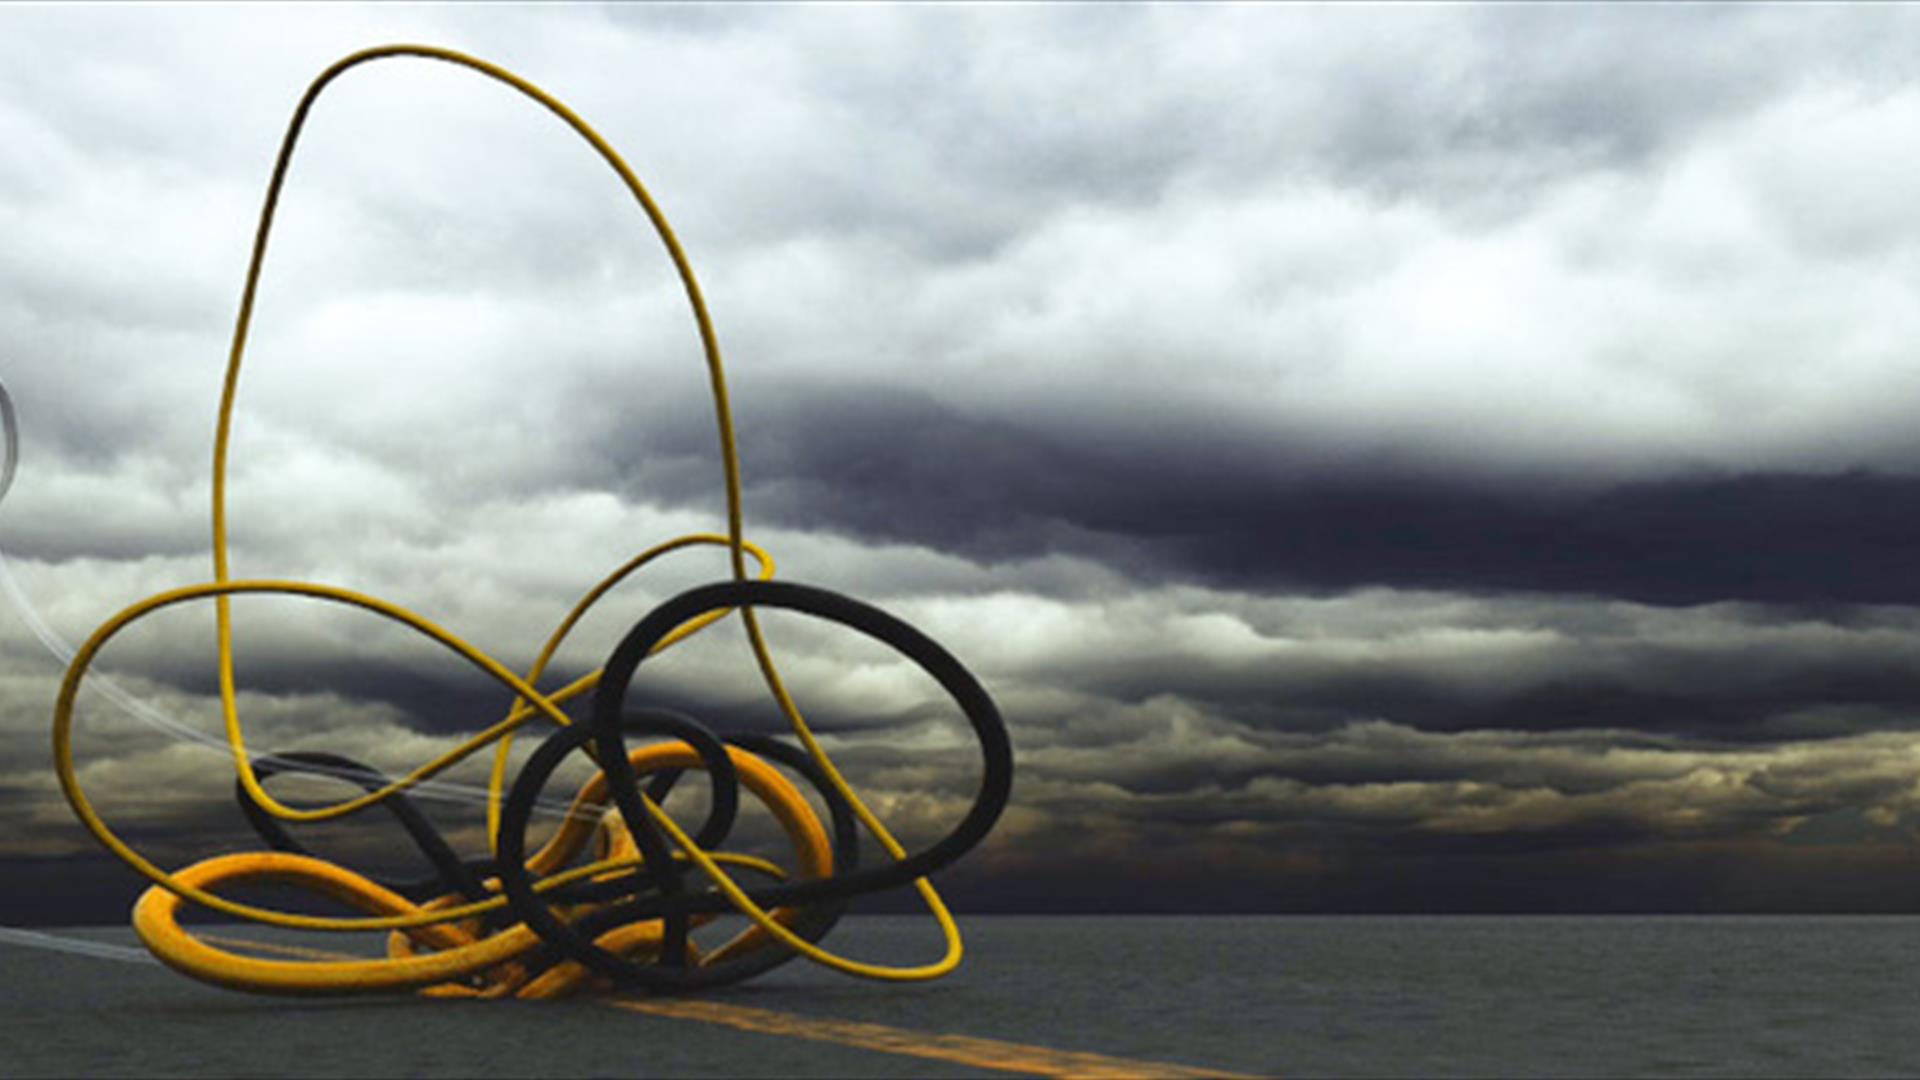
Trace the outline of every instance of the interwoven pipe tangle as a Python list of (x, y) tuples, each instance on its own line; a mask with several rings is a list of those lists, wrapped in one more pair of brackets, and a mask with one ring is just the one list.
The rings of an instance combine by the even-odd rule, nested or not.
[[(74, 652), (55, 705), (53, 739), (58, 780), (74, 811), (98, 841), (153, 882), (134, 909), (134, 925), (149, 950), (176, 970), (218, 985), (263, 992), (322, 993), (416, 990), (437, 996), (550, 997), (587, 987), (679, 992), (738, 982), (800, 955), (849, 974), (889, 980), (935, 979), (960, 963), (962, 944), (952, 917), (926, 876), (960, 858), (989, 832), (1009, 798), (1013, 756), (1003, 722), (980, 683), (942, 647), (909, 625), (867, 604), (823, 589), (773, 580), (773, 559), (743, 536), (740, 471), (717, 338), (689, 263), (661, 211), (624, 161), (591, 127), (546, 91), (487, 61), (431, 46), (393, 45), (352, 53), (325, 70), (302, 96), (283, 139), (259, 219), (218, 412), (212, 480), (213, 580), (152, 595), (108, 619)], [(531, 669), (522, 676), (427, 618), (368, 594), (306, 581), (233, 579), (227, 553), (226, 469), (238, 381), (274, 214), (302, 126), (319, 95), (336, 77), (363, 63), (400, 56), (446, 62), (506, 83), (561, 118), (619, 175), (667, 249), (693, 311), (708, 367), (724, 471), (727, 532), (681, 536), (643, 551), (589, 589), (547, 640)], [(247, 745), (235, 688), (231, 596), (272, 593), (357, 608), (433, 639), (505, 687), (515, 702), (502, 719), (404, 776), (390, 777), (349, 758), (322, 752), (257, 753)], [(221, 706), (240, 807), (270, 850), (220, 855), (171, 872), (146, 859), (108, 826), (81, 789), (70, 745), (77, 692), (100, 651), (125, 627), (159, 609), (212, 600)], [(897, 650), (941, 686), (964, 714), (981, 747), (983, 777), (971, 808), (944, 838), (910, 854), (857, 795), (817, 741), (784, 684), (754, 612), (768, 607), (834, 623)], [(762, 678), (798, 740), (715, 732), (691, 717), (629, 701), (630, 687), (646, 660), (735, 612)], [(733, 577), (690, 590), (658, 606), (630, 629), (600, 669), (555, 691), (535, 689), (550, 661), (587, 610), (624, 578), (663, 555), (698, 544), (725, 547)], [(917, 890), (947, 939), (944, 958), (924, 966), (888, 967), (842, 957), (820, 945), (852, 897), (906, 885)], [(306, 852), (293, 828), (377, 808), (390, 812), (434, 869), (424, 881), (378, 881)], [(387, 932), (387, 957), (360, 960), (268, 958), (228, 948), (183, 929), (178, 914), (188, 902), (273, 926), (310, 930)], [(488, 855), (461, 857), (407, 798), (439, 787), (436, 775), (490, 745), (495, 757), (486, 796)], [(360, 916), (318, 916), (256, 906), (221, 894), (235, 885), (263, 881), (292, 885), (349, 904)], [(725, 848), (745, 797), (766, 807), (792, 849), (792, 867)], [(584, 756), (595, 765), (549, 838), (529, 852), (528, 830), (558, 765)], [(273, 776), (304, 771), (356, 784), (364, 793), (320, 808), (287, 806), (265, 788)], [(709, 790), (707, 817), (691, 832), (661, 808), (670, 790), (697, 775)], [(520, 727), (546, 722), (554, 728), (509, 783), (509, 746)], [(701, 947), (691, 933), (729, 912), (745, 916), (748, 926), (723, 943)], [(877, 842), (886, 859), (861, 865), (861, 828)], [(816, 791), (831, 819), (823, 823), (789, 773)], [(573, 724), (561, 706), (589, 694), (587, 720)]]

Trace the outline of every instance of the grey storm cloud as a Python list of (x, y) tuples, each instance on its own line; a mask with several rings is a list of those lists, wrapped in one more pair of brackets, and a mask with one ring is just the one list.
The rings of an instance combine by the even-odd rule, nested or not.
[[(1700, 849), (1773, 869), (1903, 858), (1920, 782), (1912, 549), (1920, 537), (1920, 442), (1909, 419), (1920, 215), (1902, 195), (1920, 160), (1920, 95), (1900, 47), (1917, 16), (1901, 8), (610, 8), (10, 9), (0, 22), (0, 374), (20, 406), (23, 462), (0, 531), (21, 589), (69, 641), (142, 595), (208, 577), (206, 487), (216, 398), (253, 221), (280, 129), (307, 79), (348, 50), (395, 39), (440, 42), (498, 60), (557, 91), (624, 152), (674, 221), (715, 312), (739, 422), (748, 529), (791, 577), (862, 595), (917, 622), (978, 670), (1010, 715), (1022, 771), (1006, 823), (955, 887), (1026, 906), (1173, 902), (1129, 861), (1153, 848), (1179, 873), (1217, 875), (1223, 904), (1370, 908), (1416, 874), (1438, 906), (1492, 903), (1472, 877), (1499, 861), (1552, 908), (1552, 874), (1592, 895), (1609, 870), (1667, 904), (1720, 895), (1684, 865)], [(724, 523), (714, 416), (686, 299), (638, 210), (586, 148), (514, 94), (441, 65), (402, 61), (355, 71), (317, 107), (284, 196), (241, 390), (231, 486), (235, 572), (341, 583), (421, 610), (522, 669), (578, 593), (641, 546)], [(262, 747), (332, 750), (405, 771), (503, 712), (506, 694), (431, 645), (345, 611), (251, 599), (238, 605), (245, 711)], [(910, 838), (958, 815), (977, 767), (952, 713), (906, 665), (824, 626), (771, 619), (787, 676), (850, 773)], [(218, 754), (88, 701), (85, 771), (149, 843), (188, 859), (187, 837), (245, 843)], [(17, 881), (101, 881), (46, 774), (45, 724), (60, 666), (18, 620), (0, 619), (0, 804)], [(132, 693), (210, 739), (217, 730), (209, 613), (196, 607), (128, 632), (102, 663)], [(644, 670), (643, 693), (733, 729), (778, 726), (731, 626)], [(581, 675), (656, 601), (726, 571), (717, 548), (647, 571), (577, 630), (554, 675)], [(445, 822), (467, 837), (472, 803), (450, 800)]]
[[(988, 562), (1059, 552), (1112, 560), (1137, 576), (1243, 587), (1319, 591), (1378, 585), (1496, 591), (1588, 592), (1662, 604), (1737, 599), (1780, 604), (1911, 603), (1917, 596), (1904, 556), (1920, 535), (1920, 477), (1897, 470), (1691, 470), (1661, 478), (1575, 483), (1466, 476), (1412, 460), (1317, 463), (1310, 442), (1276, 437), (1266, 449), (1246, 438), (1188, 430), (1132, 445), (1090, 442), (945, 405), (926, 395), (814, 387), (777, 393), (778, 409), (756, 410), (743, 450), (755, 466), (748, 491), (755, 511), (780, 524), (918, 544)], [(635, 487), (674, 502), (699, 500), (717, 463), (699, 449), (705, 431), (656, 428), (663, 452), (633, 455)]]

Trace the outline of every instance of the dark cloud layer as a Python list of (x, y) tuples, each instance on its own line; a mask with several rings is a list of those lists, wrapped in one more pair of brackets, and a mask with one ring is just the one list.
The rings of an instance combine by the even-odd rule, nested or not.
[[(1145, 580), (1186, 581), (1233, 589), (1335, 591), (1369, 587), (1584, 594), (1669, 606), (1731, 600), (1812, 608), (1920, 602), (1920, 579), (1908, 564), (1920, 536), (1920, 475), (1874, 470), (1698, 474), (1629, 481), (1502, 482), (1402, 461), (1328, 461), (1307, 447), (1183, 423), (1169, 438), (1106, 446), (912, 395), (772, 388), (778, 410), (755, 410), (743, 439), (753, 517), (777, 525), (920, 545), (989, 563), (1063, 552), (1114, 561)], [(663, 426), (660, 451), (639, 448), (625, 463), (642, 491), (670, 499), (707, 503), (718, 461), (699, 449), (707, 431)], [(1134, 431), (1158, 425), (1146, 415), (1130, 419)]]

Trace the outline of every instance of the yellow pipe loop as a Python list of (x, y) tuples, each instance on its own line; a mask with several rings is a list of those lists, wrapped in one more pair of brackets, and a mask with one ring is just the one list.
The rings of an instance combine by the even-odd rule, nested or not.
[[(475, 938), (476, 917), (505, 906), (505, 896), (467, 903), (448, 896), (419, 906), (353, 872), (310, 857), (281, 853), (228, 854), (170, 873), (144, 858), (110, 829), (84, 795), (71, 754), (75, 699), (86, 672), (110, 639), (136, 619), (171, 605), (211, 598), (215, 607), (221, 713), (236, 776), (249, 797), (277, 818), (310, 822), (341, 818), (425, 782), (490, 743), (496, 746), (487, 802), (488, 839), (496, 849), (510, 742), (517, 728), (538, 716), (562, 726), (570, 722), (559, 706), (598, 685), (598, 670), (548, 695), (534, 688), (562, 643), (590, 607), (626, 577), (664, 554), (695, 545), (725, 546), (735, 580), (746, 580), (749, 554), (765, 580), (775, 573), (772, 557), (744, 538), (740, 469), (718, 339), (690, 263), (660, 208), (618, 153), (578, 115), (538, 86), (496, 65), (450, 49), (400, 43), (355, 52), (323, 70), (302, 95), (283, 137), (258, 220), (218, 407), (212, 476), (212, 582), (171, 589), (133, 604), (101, 625), (74, 656), (54, 710), (53, 745), (59, 785), (82, 823), (101, 844), (155, 884), (136, 905), (134, 921), (143, 941), (166, 963), (197, 978), (236, 988), (289, 993), (333, 993), (414, 988), (441, 995), (544, 996), (588, 982), (584, 968), (562, 964), (520, 985), (511, 962), (538, 941), (524, 924)], [(675, 267), (693, 314), (706, 362), (721, 451), (727, 520), (726, 535), (692, 534), (664, 542), (636, 555), (589, 590), (554, 631), (524, 679), (446, 628), (396, 605), (346, 588), (289, 580), (234, 580), (230, 574), (226, 504), (227, 466), (239, 379), (272, 223), (301, 129), (316, 99), (334, 79), (363, 62), (402, 57), (425, 58), (469, 69), (510, 86), (558, 116), (612, 168), (643, 211)], [(231, 595), (283, 594), (348, 605), (397, 622), (435, 640), (513, 692), (515, 701), (506, 716), (449, 751), (375, 791), (318, 808), (296, 809), (271, 797), (252, 768), (237, 700)], [(643, 796), (646, 811), (688, 861), (696, 865), (753, 925), (699, 961), (710, 963), (776, 942), (840, 971), (885, 980), (928, 979), (950, 972), (962, 959), (962, 939), (948, 909), (926, 878), (913, 882), (946, 938), (946, 955), (935, 964), (891, 968), (843, 958), (802, 939), (789, 929), (790, 910), (763, 911), (724, 868), (727, 864), (778, 876), (780, 867), (736, 853), (704, 851), (664, 810)], [(337, 931), (394, 930), (385, 960), (302, 962), (258, 959), (220, 950), (181, 931), (176, 913), (187, 900), (233, 916), (289, 928)], [(773, 811), (795, 846), (803, 876), (830, 872), (830, 847), (818, 820), (792, 785), (753, 755), (729, 748), (742, 780)], [(904, 849), (854, 791), (819, 744), (782, 680), (753, 611), (745, 608), (741, 616), (758, 670), (796, 735), (836, 791), (892, 858), (905, 858)], [(571, 815), (528, 864), (541, 892), (634, 862), (630, 839), (609, 841), (612, 858), (562, 872), (561, 867), (595, 827)], [(366, 914), (353, 918), (301, 915), (233, 901), (213, 891), (220, 885), (253, 880), (284, 881), (334, 897)], [(610, 951), (637, 956), (659, 947), (658, 921), (615, 928), (600, 939)], [(682, 743), (637, 750), (649, 768), (701, 767), (697, 756)], [(658, 649), (669, 648), (730, 613), (723, 609), (690, 621), (663, 639)], [(575, 799), (575, 810), (605, 800), (604, 777), (595, 776)]]

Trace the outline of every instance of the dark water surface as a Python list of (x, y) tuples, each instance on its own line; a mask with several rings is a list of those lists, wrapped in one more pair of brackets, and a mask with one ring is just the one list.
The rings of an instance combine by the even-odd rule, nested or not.
[[(1108, 917), (999, 917), (965, 918), (969, 960), (947, 981), (907, 986), (862, 982), (799, 961), (716, 1000), (791, 1013), (1259, 1074), (1295, 1076), (1920, 1075), (1920, 1042), (1911, 1023), (1920, 993), (1920, 918), (1859, 917)], [(997, 1076), (957, 1065), (621, 1011), (588, 1001), (551, 1004), (439, 1002), (416, 999), (300, 1000), (255, 997), (203, 987), (161, 968), (0, 942), (0, 1075), (565, 1076)], [(929, 920), (865, 916), (844, 923), (828, 944), (863, 959), (919, 963), (938, 957), (938, 936)], [(132, 945), (130, 929), (61, 930), (59, 934)]]

